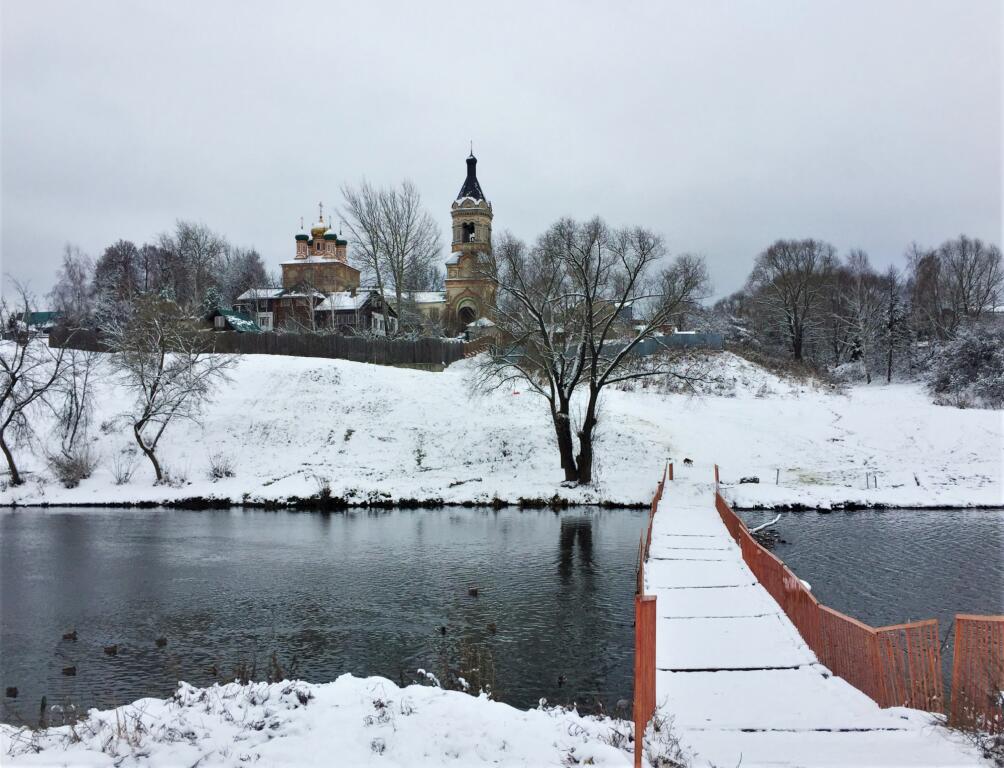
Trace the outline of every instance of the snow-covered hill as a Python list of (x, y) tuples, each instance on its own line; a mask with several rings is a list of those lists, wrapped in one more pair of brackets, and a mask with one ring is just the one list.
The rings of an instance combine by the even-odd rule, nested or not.
[[(262, 504), (325, 493), (353, 504), (407, 500), (481, 504), (558, 497), (573, 502), (645, 503), (650, 497), (666, 459), (719, 462), (727, 494), (741, 506), (795, 504), (822, 506), (847, 503), (919, 506), (1003, 504), (1004, 426), (1000, 412), (935, 407), (918, 384), (871, 385), (839, 393), (820, 386), (783, 379), (731, 353), (719, 353), (702, 364), (712, 378), (695, 393), (671, 392), (653, 381), (629, 391), (609, 391), (603, 399), (595, 486), (564, 489), (545, 403), (522, 388), (479, 394), (470, 389), (471, 360), (432, 373), (340, 361), (290, 357), (244, 356), (206, 411), (202, 424), (172, 423), (159, 450), (175, 484), (154, 487), (152, 470), (142, 455), (132, 455), (136, 470), (127, 484), (115, 485), (113, 466), (136, 452), (129, 429), (114, 418), (126, 405), (126, 394), (108, 377), (101, 383), (92, 441), (101, 462), (93, 476), (71, 490), (57, 484), (45, 466), (41, 444), (18, 452), (31, 477), (25, 486), (0, 490), (0, 504), (90, 504), (168, 501), (201, 497)], [(209, 468), (214, 455), (231, 461), (235, 476), (212, 481)], [(759, 484), (738, 484), (739, 478), (756, 476)]]

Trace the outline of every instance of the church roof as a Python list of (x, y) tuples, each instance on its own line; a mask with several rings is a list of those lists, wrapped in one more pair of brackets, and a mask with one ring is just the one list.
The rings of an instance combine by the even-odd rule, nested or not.
[(463, 184), (457, 196), (457, 200), (468, 198), (476, 200), (486, 200), (485, 196), (476, 177), (476, 165), (477, 161), (476, 157), (472, 154), (466, 159), (467, 169), (467, 175)]

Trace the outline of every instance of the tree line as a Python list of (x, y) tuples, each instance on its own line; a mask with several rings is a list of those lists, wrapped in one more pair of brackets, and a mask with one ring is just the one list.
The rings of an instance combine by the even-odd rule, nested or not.
[(173, 230), (159, 235), (153, 242), (140, 245), (121, 239), (108, 246), (95, 261), (75, 245), (66, 244), (53, 288), (48, 296), (51, 309), (61, 312), (66, 323), (82, 326), (94, 324), (99, 316), (121, 317), (127, 306), (143, 295), (157, 295), (174, 302), (184, 311), (194, 314), (207, 307), (228, 306), (242, 293), (250, 288), (274, 285), (277, 279), (269, 273), (258, 250), (234, 245), (223, 236), (200, 222), (178, 221)]
[(728, 340), (797, 362), (833, 368), (851, 362), (860, 364), (867, 382), (880, 375), (890, 382), (898, 369), (916, 370), (928, 357), (962, 330), (975, 328), (994, 314), (1004, 290), (1004, 266), (999, 246), (962, 235), (929, 249), (913, 243), (906, 251), (903, 267), (891, 266), (881, 273), (873, 267), (866, 252), (854, 248), (841, 259), (833, 245), (817, 239), (777, 240), (757, 256), (744, 288), (717, 302), (701, 321), (727, 334)]

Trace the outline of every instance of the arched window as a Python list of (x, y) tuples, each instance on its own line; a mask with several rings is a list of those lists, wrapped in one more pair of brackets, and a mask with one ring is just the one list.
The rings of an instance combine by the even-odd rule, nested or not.
[(470, 222), (465, 222), (462, 226), (462, 242), (472, 242), (475, 238), (475, 224)]

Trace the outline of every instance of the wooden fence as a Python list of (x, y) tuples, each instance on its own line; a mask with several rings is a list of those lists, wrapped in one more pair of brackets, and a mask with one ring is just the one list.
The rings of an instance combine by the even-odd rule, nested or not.
[(673, 479), (673, 465), (669, 464), (652, 500), (647, 523), (640, 536), (635, 605), (635, 646), (634, 669), (633, 712), (635, 734), (634, 745), (634, 768), (640, 768), (644, 746), (644, 734), (648, 723), (655, 711), (656, 697), (656, 597), (644, 594), (644, 567), (650, 550), (653, 520), (663, 493), (665, 482)]
[[(437, 338), (393, 339), (308, 333), (296, 334), (273, 333), (251, 334), (205, 331), (208, 349), (220, 353), (284, 355), (348, 360), (373, 364), (440, 368), (464, 358), (471, 344), (450, 339)], [(57, 327), (49, 336), (49, 346), (62, 346), (89, 351), (108, 351), (97, 332), (90, 330), (75, 330), (71, 332)]]
[(969, 730), (1004, 734), (1004, 616), (979, 616), (960, 614), (955, 618), (955, 634), (950, 715), (949, 721), (951, 725)]
[(944, 689), (941, 669), (938, 621), (931, 620), (874, 628), (819, 603), (809, 590), (781, 560), (760, 545), (716, 489), (716, 507), (724, 524), (741, 549), (744, 560), (757, 579), (781, 607), (819, 660), (833, 672), (865, 693), (883, 707), (904, 706), (935, 712), (944, 712)]

